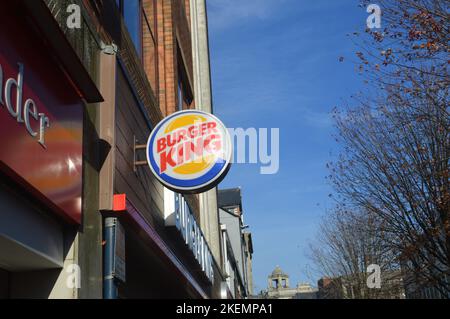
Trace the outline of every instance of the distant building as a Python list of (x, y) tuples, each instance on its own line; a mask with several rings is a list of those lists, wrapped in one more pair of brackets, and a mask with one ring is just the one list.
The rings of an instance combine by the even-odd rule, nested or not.
[(321, 278), (318, 282), (318, 287), (317, 298), (320, 299), (344, 299), (344, 290), (342, 287), (341, 279), (339, 278), (329, 278), (323, 277), (325, 278)]
[[(422, 250), (420, 255), (419, 251), (413, 249), (414, 253), (404, 254), (401, 257), (401, 266), (403, 274), (403, 278), (405, 289), (405, 294), (407, 299), (450, 299), (450, 292), (445, 292), (445, 289), (439, 289), (439, 285), (436, 281), (433, 283), (432, 277), (438, 278), (439, 273), (431, 271), (434, 269), (445, 269), (445, 265), (439, 262), (434, 258), (428, 258), (428, 264), (423, 264), (421, 255), (426, 256), (427, 252)], [(447, 286), (450, 285), (450, 276), (448, 275), (442, 274), (443, 281)], [(447, 268), (447, 273), (450, 273), (448, 267)], [(423, 272), (428, 273), (427, 277)]]
[(317, 293), (317, 298), (320, 299), (342, 299), (344, 298), (343, 289), (341, 289), (342, 284), (341, 286), (340, 279), (338, 278), (327, 278), (325, 277), (320, 279), (317, 283), (317, 286), (319, 290)]
[(278, 265), (268, 277), (268, 288), (265, 295), (266, 299), (316, 299), (317, 290), (313, 288), (310, 284), (299, 284), (295, 287), (290, 287), (289, 275), (283, 272), (281, 268)]
[(230, 237), (229, 230), (226, 225), (221, 224), (222, 245), (223, 267), (226, 280), (227, 288), (227, 293), (229, 294), (229, 298), (234, 299), (242, 299), (248, 296), (245, 290), (245, 283), (242, 274), (239, 269), (239, 260), (236, 259), (232, 243)]
[(386, 271), (382, 273), (381, 280), (381, 288), (368, 289), (366, 282), (366, 274), (361, 274), (358, 276), (354, 275), (350, 275), (331, 278), (323, 277), (318, 282), (318, 289), (317, 298), (320, 299), (405, 299), (405, 292), (402, 275), (399, 271)]
[[(413, 271), (405, 271), (403, 279), (404, 280), (405, 292), (406, 299), (450, 299), (450, 293), (446, 293), (440, 290), (438, 286), (431, 283), (425, 281), (421, 278)], [(450, 282), (450, 281), (447, 276), (447, 282)]]
[(247, 284), (248, 292), (249, 296), (253, 296), (254, 292), (252, 269), (253, 265), (252, 264), (253, 249), (252, 234), (249, 232), (244, 232), (243, 234), (245, 243), (244, 258), (245, 258), (246, 272)]
[(218, 195), (219, 217), (222, 235), (222, 252), (227, 280), (227, 284), (231, 294), (235, 298), (249, 298), (253, 293), (252, 263), (253, 246), (251, 232), (243, 231), (249, 227), (244, 224), (243, 216), (241, 190), (240, 188), (232, 188), (234, 189), (219, 190)]

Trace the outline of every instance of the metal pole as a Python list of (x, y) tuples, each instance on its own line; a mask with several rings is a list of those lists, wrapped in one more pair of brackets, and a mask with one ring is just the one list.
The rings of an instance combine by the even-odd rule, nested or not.
[(117, 299), (118, 295), (117, 286), (114, 276), (114, 266), (115, 244), (115, 231), (117, 222), (117, 218), (107, 217), (104, 222), (104, 238), (105, 242), (104, 251), (104, 272), (103, 291), (103, 295), (105, 299)]

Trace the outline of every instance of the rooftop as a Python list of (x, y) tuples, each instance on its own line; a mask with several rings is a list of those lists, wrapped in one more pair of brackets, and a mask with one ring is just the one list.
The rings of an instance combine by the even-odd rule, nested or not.
[(235, 206), (239, 206), (240, 211), (242, 211), (242, 204), (241, 189), (239, 188), (234, 188), (230, 189), (218, 190), (218, 203), (220, 208)]
[(276, 267), (273, 271), (270, 277), (277, 277), (281, 276), (286, 277), (290, 277), (285, 273), (284, 273), (282, 269), (281, 270), (280, 266), (276, 266)]

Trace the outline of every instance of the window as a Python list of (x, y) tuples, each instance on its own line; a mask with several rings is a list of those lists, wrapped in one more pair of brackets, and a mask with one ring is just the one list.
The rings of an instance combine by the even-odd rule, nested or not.
[(282, 282), (282, 286), (283, 288), (287, 288), (287, 284), (286, 279), (283, 279)]
[(188, 109), (191, 104), (193, 100), (187, 85), (186, 84), (183, 80), (183, 78), (179, 76), (178, 87), (178, 102), (177, 107), (178, 111), (180, 111), (184, 109)]
[(141, 0), (116, 0), (116, 3), (123, 17), (128, 30), (132, 40), (138, 53), (139, 57), (142, 57), (142, 5)]
[(278, 281), (279, 280), (275, 279), (273, 280), (273, 284), (272, 284), (275, 289), (278, 289), (279, 287)]
[[(184, 109), (188, 109), (193, 101), (193, 96), (189, 84), (187, 73), (185, 70), (181, 54), (178, 54), (178, 82), (177, 89), (178, 89), (177, 96), (177, 110), (180, 111)], [(178, 52), (180, 52), (180, 48), (178, 46)]]
[(157, 68), (158, 70), (157, 38), (156, 7), (157, 3), (156, 0), (147, 0), (144, 2), (143, 15), (143, 45), (142, 43), (144, 57), (143, 62), (145, 70), (151, 86), (155, 95), (158, 99), (158, 91), (159, 86)]
[(179, 111), (183, 110), (183, 85), (181, 80), (178, 81), (177, 91), (178, 99), (177, 110)]

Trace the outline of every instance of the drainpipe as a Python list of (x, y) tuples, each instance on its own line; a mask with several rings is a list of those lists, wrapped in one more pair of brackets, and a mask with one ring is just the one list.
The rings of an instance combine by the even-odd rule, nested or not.
[(107, 217), (104, 222), (104, 239), (105, 243), (104, 248), (104, 270), (103, 291), (103, 295), (104, 299), (117, 299), (118, 293), (117, 283), (114, 277), (114, 264), (115, 244), (116, 240), (115, 235), (115, 229), (117, 221), (117, 218)]

